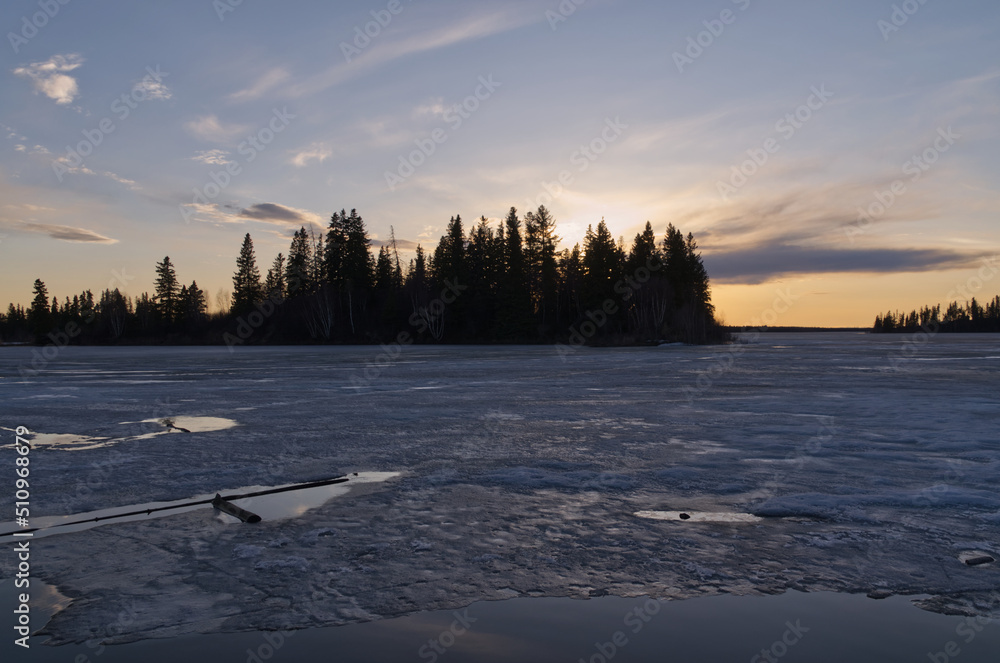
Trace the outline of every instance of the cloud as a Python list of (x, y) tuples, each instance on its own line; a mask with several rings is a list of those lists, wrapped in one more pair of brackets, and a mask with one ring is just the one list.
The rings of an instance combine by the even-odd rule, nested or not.
[(226, 142), (239, 135), (247, 132), (251, 129), (247, 125), (223, 124), (216, 115), (201, 116), (195, 120), (187, 122), (184, 126), (187, 131), (196, 137), (211, 142)]
[(245, 219), (241, 218), (239, 214), (239, 208), (228, 205), (223, 205), (216, 203), (186, 203), (181, 206), (187, 209), (184, 215), (187, 220), (197, 217), (197, 220), (205, 222), (227, 224), (236, 224), (245, 223)]
[(290, 88), (287, 93), (294, 96), (308, 95), (318, 93), (352, 79), (366, 71), (401, 58), (414, 56), (424, 52), (444, 48), (467, 41), (484, 38), (519, 28), (544, 19), (541, 13), (532, 8), (525, 7), (523, 12), (519, 13), (508, 8), (485, 15), (465, 17), (454, 23), (418, 33), (412, 36), (392, 41), (390, 35), (383, 36), (377, 48), (372, 47), (350, 62), (344, 62), (329, 68)]
[(211, 149), (213, 150), (201, 151), (190, 159), (207, 165), (225, 165), (231, 162), (229, 158), (229, 152), (219, 149)]
[(67, 55), (56, 55), (46, 61), (34, 63), (13, 70), (13, 74), (31, 79), (36, 91), (46, 95), (60, 105), (69, 105), (79, 93), (77, 81), (65, 73), (75, 70), (83, 64), (83, 58), (77, 54)]
[(310, 161), (316, 160), (321, 164), (333, 155), (333, 151), (322, 143), (313, 143), (308, 147), (293, 154), (290, 162), (297, 167), (306, 167)]
[(171, 99), (173, 95), (171, 90), (160, 80), (155, 79), (151, 76), (147, 76), (133, 86), (133, 93), (142, 93), (135, 98), (143, 98), (155, 100), (167, 100)]
[(413, 116), (418, 117), (442, 117), (451, 107), (445, 105), (443, 98), (438, 97), (431, 101), (417, 106), (413, 110)]
[(292, 226), (321, 225), (321, 217), (314, 213), (273, 203), (259, 203), (243, 209), (239, 212), (239, 216), (243, 218), (261, 222)]
[(706, 255), (704, 261), (713, 282), (719, 283), (755, 285), (791, 275), (835, 273), (895, 273), (935, 271), (959, 268), (982, 256), (975, 254), (946, 249), (892, 248), (848, 249), (798, 246), (785, 243), (765, 244)]
[[(84, 165), (74, 166), (68, 157), (63, 156), (56, 159), (55, 161), (63, 165), (65, 169), (63, 172), (71, 174), (79, 174), (104, 177), (112, 180), (133, 190), (139, 190), (142, 188), (133, 180), (122, 177), (111, 171), (95, 171)], [(49, 154), (45, 148), (37, 149), (41, 146), (37, 146), (31, 154), (41, 154), (45, 155)]]
[(54, 239), (70, 242), (83, 243), (116, 244), (118, 240), (104, 236), (88, 229), (59, 225), (45, 224), (30, 222), (3, 223), (3, 227), (15, 232), (44, 235)]
[(285, 69), (279, 68), (274, 68), (266, 72), (253, 86), (228, 95), (228, 99), (234, 102), (240, 102), (253, 100), (259, 98), (289, 78), (290, 74)]
[(184, 216), (205, 222), (223, 224), (244, 224), (249, 221), (274, 225), (287, 229), (297, 229), (302, 226), (313, 226), (317, 229), (323, 229), (323, 219), (318, 215), (310, 211), (286, 206), (274, 203), (259, 203), (244, 208), (237, 205), (212, 203), (205, 204), (193, 203), (182, 204), (188, 211)]

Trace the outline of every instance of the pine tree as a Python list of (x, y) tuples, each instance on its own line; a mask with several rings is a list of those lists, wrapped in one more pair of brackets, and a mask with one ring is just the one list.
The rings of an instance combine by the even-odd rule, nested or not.
[(263, 289), (259, 271), (256, 264), (255, 253), (251, 237), (248, 232), (245, 236), (236, 264), (237, 269), (233, 277), (233, 301), (232, 310), (235, 315), (241, 315), (253, 309), (254, 305), (263, 299)]
[(161, 321), (169, 325), (176, 317), (179, 291), (177, 277), (174, 267), (168, 256), (155, 266), (157, 277), (154, 285), (155, 289), (154, 298), (157, 313)]

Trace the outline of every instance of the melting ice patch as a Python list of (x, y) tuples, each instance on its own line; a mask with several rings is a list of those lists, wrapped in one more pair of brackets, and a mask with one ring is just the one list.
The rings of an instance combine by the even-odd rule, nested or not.
[(228, 429), (238, 426), (237, 422), (231, 419), (218, 417), (196, 416), (179, 416), (166, 419), (149, 419), (136, 422), (123, 422), (123, 425), (147, 423), (158, 423), (172, 429), (182, 429), (192, 433), (199, 432), (211, 432)]
[[(122, 442), (149, 439), (168, 434), (180, 433), (194, 433), (211, 432), (229, 429), (239, 425), (235, 420), (217, 417), (179, 416), (168, 419), (150, 419), (137, 422), (122, 422), (118, 425), (157, 424), (164, 429), (137, 435), (129, 435), (121, 437), (97, 437), (72, 433), (32, 433), (28, 439), (32, 448), (47, 448), (71, 451), (80, 451), (112, 446)], [(14, 446), (5, 445), (1, 448)]]

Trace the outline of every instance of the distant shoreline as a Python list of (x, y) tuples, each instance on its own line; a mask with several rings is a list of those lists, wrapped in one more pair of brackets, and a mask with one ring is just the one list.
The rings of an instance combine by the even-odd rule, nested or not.
[(765, 333), (811, 333), (834, 332), (870, 333), (872, 328), (852, 327), (758, 327), (754, 328), (748, 327), (744, 328), (728, 326), (724, 329), (733, 334), (754, 332)]

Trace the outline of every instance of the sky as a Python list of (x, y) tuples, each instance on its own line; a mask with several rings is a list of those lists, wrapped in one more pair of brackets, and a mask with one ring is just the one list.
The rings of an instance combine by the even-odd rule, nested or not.
[(696, 235), (721, 319), (733, 325), (869, 326), (880, 311), (1000, 294), (1000, 164), (1000, 5), (992, 0), (908, 0), (637, 2), (622, 0), (398, 0), (352, 1), (174, 0), (164, 3), (11, 0), (0, 8), (0, 302), (30, 303), (33, 280), (40, 277), (57, 297), (117, 287), (132, 295), (152, 290), (155, 263), (168, 254), (183, 284), (196, 280), (212, 300), (229, 289), (244, 234), (251, 233), (262, 273), (300, 226), (325, 227), (332, 212), (357, 208), (377, 245), (394, 231), (400, 248), (434, 247), (451, 217), (501, 219), (513, 205), (522, 213), (543, 204), (553, 212), (563, 247), (570, 248), (602, 219), (629, 245), (648, 220), (661, 237), (669, 222)]

